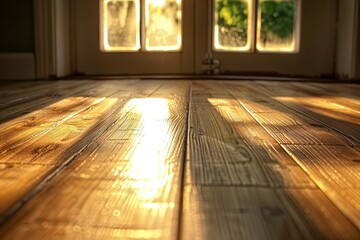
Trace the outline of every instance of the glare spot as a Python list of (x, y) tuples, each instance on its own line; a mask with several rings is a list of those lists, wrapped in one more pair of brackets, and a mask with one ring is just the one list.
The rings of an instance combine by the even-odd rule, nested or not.
[(77, 225), (76, 225), (74, 226), (73, 227), (73, 232), (77, 233), (81, 232), (81, 227)]
[(165, 4), (166, 0), (150, 0), (150, 2), (158, 7), (163, 7)]
[(146, 50), (151, 51), (176, 51), (181, 49), (181, 0), (146, 0), (145, 19), (146, 25), (145, 30), (146, 34), (145, 39), (146, 44), (145, 46)]
[(119, 209), (115, 209), (114, 211), (113, 209), (113, 216), (118, 217), (121, 215), (121, 211)]
[(129, 101), (127, 105), (136, 117), (138, 122), (137, 127), (139, 134), (134, 136), (132, 140), (132, 145), (125, 157), (127, 160), (126, 167), (120, 165), (112, 169), (113, 176), (120, 176), (127, 180), (119, 186), (122, 188), (128, 188), (137, 193), (140, 199), (150, 201), (163, 193), (164, 187), (170, 183), (173, 177), (172, 169), (174, 166), (168, 160), (166, 155), (171, 137), (171, 133), (169, 123), (169, 103), (167, 99), (159, 98), (137, 98)]

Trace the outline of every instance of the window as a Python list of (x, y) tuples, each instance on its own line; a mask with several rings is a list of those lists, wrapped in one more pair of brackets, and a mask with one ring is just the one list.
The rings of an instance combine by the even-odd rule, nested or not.
[(140, 4), (139, 0), (103, 0), (101, 6), (100, 10), (101, 16), (101, 50), (106, 51), (135, 51), (140, 49)]
[(261, 52), (286, 52), (290, 53), (297, 52), (299, 48), (300, 0), (215, 0), (214, 17), (214, 49), (220, 51), (252, 51), (256, 46), (256, 51)]
[(138, 51), (141, 49), (148, 51), (177, 51), (181, 49), (181, 0), (146, 0), (142, 1), (138, 0), (100, 0), (100, 29), (101, 34), (100, 39), (100, 49), (103, 51)]
[(180, 50), (181, 46), (181, 1), (169, 0), (146, 0), (146, 25), (145, 29), (146, 33), (146, 40), (145, 49), (150, 51), (153, 50)]
[(250, 50), (250, 39), (252, 27), (251, 22), (252, 17), (251, 16), (253, 7), (250, 1), (244, 0), (215, 0), (215, 18), (214, 39), (214, 43), (215, 49), (222, 50), (246, 51)]

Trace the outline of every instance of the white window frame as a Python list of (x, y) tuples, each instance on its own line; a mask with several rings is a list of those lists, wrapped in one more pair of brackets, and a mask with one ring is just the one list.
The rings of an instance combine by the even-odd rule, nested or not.
[(223, 46), (223, 47), (218, 46), (218, 44), (216, 40), (218, 37), (218, 30), (219, 32), (216, 22), (217, 18), (217, 14), (216, 7), (218, 0), (213, 0), (212, 3), (213, 3), (212, 14), (213, 15), (212, 20), (212, 32), (213, 30), (212, 39), (212, 47), (214, 51), (221, 52), (252, 52), (254, 48), (254, 41), (252, 41), (252, 40), (254, 36), (254, 32), (256, 27), (255, 22), (255, 17), (256, 17), (254, 9), (256, 8), (255, 0), (245, 0), (248, 1), (249, 10), (248, 15), (249, 15), (248, 22), (249, 20), (248, 27), (248, 43), (246, 46), (242, 47), (227, 47)]
[(180, 10), (180, 21), (179, 34), (178, 38), (179, 44), (174, 47), (150, 47), (147, 45), (146, 32), (146, 27), (148, 19), (148, 13), (146, 10), (148, 4), (148, 0), (134, 0), (139, 3), (136, 4), (136, 8), (137, 34), (136, 47), (132, 48), (126, 47), (115, 47), (105, 46), (106, 42), (105, 43), (104, 39), (106, 32), (104, 17), (104, 7), (106, 3), (106, 0), (99, 0), (99, 4), (100, 18), (99, 16), (100, 25), (99, 23), (100, 29), (99, 28), (100, 36), (100, 51), (106, 53), (127, 53), (150, 52), (181, 52), (183, 45), (183, 21), (182, 16), (183, 8), (183, 4), (181, 0), (175, 0), (179, 6)]
[(134, 0), (135, 4), (136, 18), (135, 16), (136, 26), (136, 40), (135, 47), (116, 47), (106, 46), (108, 45), (107, 36), (107, 25), (104, 20), (104, 19), (108, 13), (105, 10), (105, 6), (110, 0), (99, 0), (100, 24), (99, 22), (100, 30), (99, 28), (100, 36), (100, 51), (105, 53), (112, 52), (138, 52), (141, 48), (141, 32), (140, 34), (141, 26), (141, 15), (140, 11), (141, 7), (141, 0)]
[(258, 48), (259, 34), (261, 24), (260, 19), (259, 8), (259, 4), (260, 0), (247, 0), (252, 2), (249, 3), (251, 13), (249, 13), (250, 28), (248, 36), (250, 42), (249, 44), (250, 48), (240, 47), (242, 48), (225, 48), (221, 49), (217, 48), (215, 40), (216, 38), (216, 6), (217, 0), (213, 0), (212, 3), (213, 7), (212, 12), (212, 40), (211, 38), (212, 45), (212, 49), (214, 52), (243, 53), (264, 53), (287, 54), (298, 54), (300, 51), (301, 27), (301, 16), (302, 0), (294, 0), (296, 8), (295, 7), (294, 42), (294, 50), (278, 49), (264, 49), (262, 50)]

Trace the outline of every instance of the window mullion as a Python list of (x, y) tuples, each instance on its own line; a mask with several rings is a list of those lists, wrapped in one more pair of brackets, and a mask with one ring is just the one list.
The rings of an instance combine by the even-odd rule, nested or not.
[(140, 8), (140, 33), (141, 47), (141, 51), (147, 51), (145, 50), (146, 40), (146, 14), (145, 7), (146, 9), (145, 3), (146, 5), (145, 0), (139, 0), (141, 1)]
[(257, 22), (258, 18), (258, 0), (253, 0), (252, 7), (253, 5), (252, 14), (252, 20), (251, 18), (252, 25), (251, 32), (252, 30), (251, 37), (251, 52), (255, 52), (257, 51), (256, 47), (257, 37), (257, 32), (258, 26)]

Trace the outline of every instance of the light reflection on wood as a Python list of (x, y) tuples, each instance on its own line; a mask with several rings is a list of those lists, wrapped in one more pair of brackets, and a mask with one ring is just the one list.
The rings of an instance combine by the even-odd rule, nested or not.
[[(300, 170), (298, 163), (287, 154), (282, 146), (270, 136), (268, 128), (260, 125), (253, 116), (260, 114), (267, 114), (270, 123), (275, 120), (274, 116), (281, 114), (284, 118), (283, 133), (293, 135), (294, 126), (306, 123), (293, 112), (289, 116), (289, 109), (283, 108), (279, 111), (277, 103), (257, 92), (246, 88), (250, 83), (225, 85), (218, 82), (195, 82), (193, 89), (191, 123), (188, 160), (186, 165), (183, 216), (183, 228), (182, 235), (183, 239), (236, 239), (240, 238), (249, 239), (298, 239), (334, 238), (353, 239), (359, 237), (359, 231), (341, 212), (315, 184), (307, 175), (311, 165)], [(230, 155), (225, 152), (235, 151), (238, 144), (248, 145), (251, 161), (241, 162), (248, 170), (248, 177), (258, 180), (253, 182), (234, 181), (234, 175), (227, 175), (227, 168), (237, 168), (236, 159), (241, 160), (243, 155)], [(353, 183), (356, 178), (357, 167), (352, 168), (355, 164), (348, 163), (344, 159), (341, 174), (346, 174)], [(321, 163), (327, 159), (334, 164), (334, 160), (327, 155), (313, 160), (312, 165), (320, 171), (336, 172), (335, 168), (340, 165), (334, 165), (334, 169), (325, 169)], [(348, 148), (334, 147), (332, 154), (347, 156), (348, 161), (358, 155)], [(315, 156), (319, 152), (324, 152), (325, 147), (308, 151)], [(256, 177), (264, 173), (268, 182), (264, 184)], [(294, 145), (288, 144), (284, 147), (301, 147), (301, 145)], [(338, 189), (343, 187), (333, 185), (330, 189)], [(320, 135), (312, 133), (313, 137), (321, 139)], [(238, 103), (244, 103), (248, 110)], [(241, 138), (245, 139), (245, 144), (241, 143)], [(309, 160), (303, 159), (299, 162), (306, 162)], [(303, 184), (307, 178), (309, 184)], [(254, 167), (256, 162), (261, 167)], [(266, 168), (271, 165), (275, 168)], [(310, 125), (304, 129), (309, 130)], [(314, 179), (318, 186), (319, 182)], [(235, 174), (241, 172), (237, 170)]]
[[(95, 142), (88, 147), (70, 168), (54, 181), (54, 185), (47, 188), (19, 212), (13, 219), (22, 226), (20, 231), (12, 232), (12, 228), (8, 229), (7, 236), (18, 238), (30, 236), (34, 238), (54, 236), (69, 239), (77, 239), (87, 237), (105, 239), (125, 238), (138, 239), (168, 239), (175, 238), (178, 226), (180, 161), (184, 146), (183, 145), (186, 115), (178, 110), (186, 109), (187, 104), (188, 82), (178, 82), (174, 86), (170, 83), (163, 86), (148, 98), (132, 98), (122, 108), (117, 115), (117, 119), (111, 127)], [(125, 130), (138, 132), (136, 134), (122, 134)], [(31, 228), (27, 227), (30, 222)]]
[[(360, 152), (358, 146), (358, 141), (352, 141), (344, 135), (325, 126), (318, 120), (314, 120), (286, 106), (265, 94), (255, 90), (256, 86), (246, 86), (243, 84), (236, 84), (236, 86), (229, 84), (228, 89), (249, 112), (256, 120), (282, 147), (298, 163), (317, 185), (354, 224), (358, 228), (360, 228), (360, 216), (356, 213), (360, 212), (360, 191), (357, 186), (359, 181), (359, 166), (351, 160), (360, 159)], [(251, 110), (252, 102), (258, 102), (261, 101), (264, 109), (270, 108), (274, 111), (270, 113), (259, 112)], [(283, 124), (283, 119), (288, 118), (297, 123), (293, 125)]]
[(181, 0), (145, 0), (145, 20), (146, 24), (145, 31), (146, 32), (145, 49), (148, 51), (176, 51), (181, 49), (182, 38), (182, 34), (181, 30), (182, 26), (182, 13)]
[[(324, 118), (309, 118), (303, 111), (317, 104), (315, 95), (304, 102), (300, 101), (293, 102), (287, 101), (292, 95), (296, 101), (317, 85), (308, 84), (300, 91), (291, 84), (243, 82), (197, 81), (193, 82), (187, 157), (184, 169), (184, 186), (180, 182), (185, 147), (189, 81), (144, 81), (114, 82), (107, 81), (91, 85), (96, 91), (89, 91), (84, 87), (83, 92), (51, 101), (45, 98), (34, 103), (47, 102), (48, 106), (36, 105), (31, 112), (3, 123), (0, 127), (0, 135), (6, 142), (1, 142), (0, 179), (0, 212), (17, 203), (45, 177), (60, 166), (71, 156), (77, 158), (52, 180), (0, 228), (0, 237), (6, 239), (84, 239), (176, 239), (180, 227), (180, 239), (236, 239), (240, 238), (309, 239), (358, 239), (360, 234), (358, 224), (360, 178), (359, 174), (360, 148), (354, 142), (345, 139), (350, 133), (330, 130), (336, 128), (340, 130), (350, 123), (337, 124), (328, 122), (328, 127), (324, 127)], [(322, 103), (323, 111), (343, 114), (347, 111), (357, 117), (357, 95), (350, 85), (337, 88), (346, 95), (332, 93), (331, 106)], [(18, 83), (24, 88), (20, 98), (30, 96), (31, 84)], [(265, 87), (275, 87), (281, 90), (266, 91)], [(14, 108), (17, 104), (7, 104), (3, 109)], [(35, 87), (44, 91), (38, 94), (46, 94), (47, 87)], [(72, 86), (70, 81), (59, 85)], [(17, 88), (15, 83), (9, 90)]]
[(173, 175), (172, 170), (166, 158), (167, 149), (165, 144), (170, 141), (168, 133), (170, 127), (167, 120), (169, 117), (168, 100), (160, 98), (145, 98), (141, 99), (133, 99), (129, 101), (129, 107), (133, 110), (139, 124), (135, 127), (138, 133), (132, 140), (131, 148), (123, 159), (128, 159), (129, 163), (126, 168), (119, 166), (113, 170), (115, 178), (119, 173), (121, 177), (131, 180), (123, 183), (123, 187), (137, 192), (139, 198), (151, 201), (157, 197), (161, 196), (163, 188), (168, 185), (168, 182), (172, 182)]
[(351, 108), (342, 104), (337, 102), (343, 101), (346, 102), (352, 101), (360, 107), (360, 101), (352, 99), (341, 98), (327, 97), (276, 97), (277, 100), (291, 103), (298, 104), (311, 110), (315, 112), (318, 112), (323, 115), (332, 118), (344, 121), (347, 121), (355, 124), (360, 125), (360, 121), (358, 117), (360, 113), (360, 111), (356, 109)]
[(137, 51), (140, 47), (140, 0), (101, 0), (100, 9), (100, 21), (101, 30), (100, 32), (101, 50), (106, 51)]

